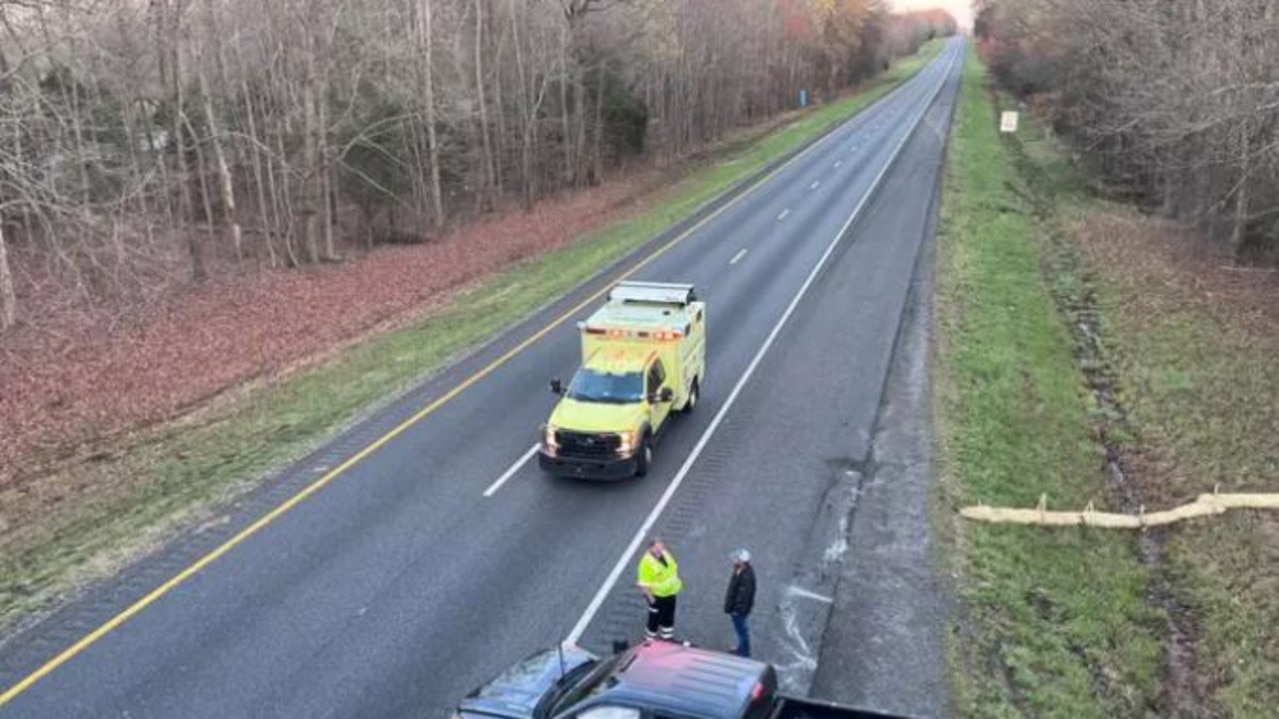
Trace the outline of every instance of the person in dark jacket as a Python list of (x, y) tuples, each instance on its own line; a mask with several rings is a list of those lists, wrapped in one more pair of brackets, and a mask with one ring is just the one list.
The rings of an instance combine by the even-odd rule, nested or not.
[(733, 569), (725, 596), (724, 611), (729, 614), (738, 639), (738, 643), (733, 653), (743, 657), (750, 657), (750, 643), (748, 619), (753, 608), (756, 589), (756, 580), (749, 551), (742, 548), (732, 553)]

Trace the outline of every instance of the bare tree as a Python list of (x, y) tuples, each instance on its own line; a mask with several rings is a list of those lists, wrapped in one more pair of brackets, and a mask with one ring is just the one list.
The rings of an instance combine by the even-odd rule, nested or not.
[[(167, 287), (222, 272), (333, 261), (382, 239), (415, 238), (513, 200), (529, 208), (545, 194), (597, 183), (635, 163), (674, 161), (740, 126), (794, 107), (800, 88), (840, 91), (875, 69), (885, 53), (914, 51), (914, 35), (883, 39), (890, 21), (877, 0), (332, 0), (201, 0), (149, 0), (145, 3), (13, 2), (0, 1), (0, 208), (0, 328), (16, 321), (30, 262), (85, 300), (124, 290), (151, 296)], [(1269, 131), (1259, 120), (1249, 125), (1245, 154), (1256, 158)], [(1253, 217), (1264, 195), (1249, 184), (1234, 206)], [(1249, 164), (1247, 173), (1272, 172), (1268, 159)]]
[(1057, 121), (1077, 142), (1086, 161), (1115, 189), (1144, 199), (1170, 217), (1199, 222), (1241, 254), (1251, 247), (1279, 247), (1279, 140), (1279, 40), (1275, 35), (1276, 6), (1268, 0), (1223, 0), (1209, 5), (1202, 0), (1095, 0), (1066, 4), (1050, 0), (987, 0), (979, 5), (976, 28), (999, 79), (1021, 94), (1052, 93), (1057, 99)]

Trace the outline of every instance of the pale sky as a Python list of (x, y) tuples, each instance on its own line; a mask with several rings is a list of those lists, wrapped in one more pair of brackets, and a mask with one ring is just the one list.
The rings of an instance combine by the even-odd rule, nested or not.
[(956, 19), (962, 28), (971, 28), (972, 22), (971, 0), (890, 0), (893, 6), (901, 10), (928, 9), (939, 7), (948, 10)]

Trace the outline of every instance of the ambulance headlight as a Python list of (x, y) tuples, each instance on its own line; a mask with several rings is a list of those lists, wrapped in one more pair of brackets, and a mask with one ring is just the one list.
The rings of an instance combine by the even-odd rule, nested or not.
[(545, 448), (549, 451), (553, 452), (558, 449), (557, 434), (557, 426), (547, 423), (544, 427), (544, 432), (543, 443)]
[(636, 432), (632, 431), (624, 431), (618, 433), (619, 439), (619, 445), (616, 451), (622, 455), (629, 455), (635, 451)]

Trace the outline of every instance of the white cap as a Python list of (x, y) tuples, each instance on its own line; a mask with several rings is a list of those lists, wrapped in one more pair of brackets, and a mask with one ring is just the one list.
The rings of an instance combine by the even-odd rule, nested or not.
[(738, 549), (733, 552), (731, 556), (735, 561), (744, 562), (749, 562), (751, 557), (749, 551), (745, 549)]

